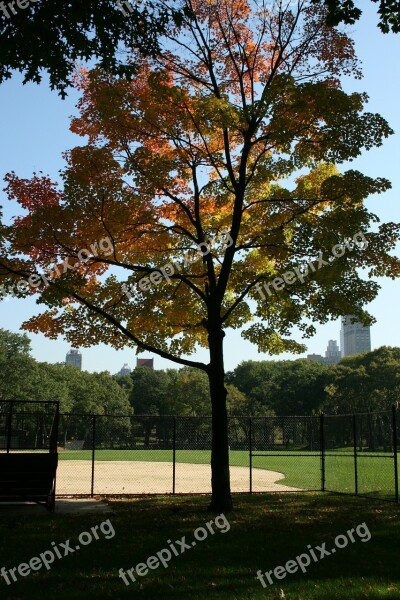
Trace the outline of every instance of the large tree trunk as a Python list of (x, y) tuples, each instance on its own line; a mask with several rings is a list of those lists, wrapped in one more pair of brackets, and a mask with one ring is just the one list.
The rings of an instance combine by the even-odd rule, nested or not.
[(212, 497), (209, 510), (215, 512), (228, 511), (232, 509), (232, 500), (230, 486), (229, 459), (228, 432), (228, 420), (226, 404), (227, 393), (224, 381), (223, 340), (224, 332), (220, 329), (209, 332), (210, 361), (208, 373), (212, 408), (212, 453), (211, 457), (212, 487)]

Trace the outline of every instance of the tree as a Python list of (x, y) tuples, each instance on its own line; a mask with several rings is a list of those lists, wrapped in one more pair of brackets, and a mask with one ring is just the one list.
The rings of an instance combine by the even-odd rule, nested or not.
[(30, 355), (30, 341), (27, 335), (17, 334), (0, 328), (0, 400), (18, 400), (35, 399), (30, 397), (30, 389), (32, 379), (37, 372), (35, 361)]
[(171, 398), (176, 408), (172, 414), (177, 414), (189, 416), (196, 416), (209, 415), (211, 409), (209, 384), (207, 376), (205, 372), (186, 367), (177, 371), (174, 386), (171, 390)]
[(394, 403), (398, 402), (400, 395), (400, 348), (395, 348), (383, 346), (371, 352), (353, 356), (345, 357), (337, 367), (332, 371), (327, 388), (328, 396), (325, 403), (326, 412), (341, 414), (388, 411)]
[(229, 381), (238, 387), (248, 398), (251, 406), (260, 405), (280, 416), (291, 415), (310, 415), (321, 409), (326, 400), (325, 386), (330, 382), (330, 377), (333, 367), (303, 359), (293, 361), (243, 361), (229, 376)]
[(51, 89), (58, 89), (62, 97), (66, 95), (65, 89), (71, 85), (71, 78), (77, 60), (100, 59), (99, 65), (117, 75), (131, 77), (135, 70), (135, 65), (128, 61), (121, 61), (121, 47), (138, 48), (145, 54), (155, 54), (159, 51), (158, 37), (169, 28), (180, 23), (182, 14), (178, 7), (172, 7), (162, 0), (154, 0), (150, 2), (127, 2), (111, 0), (85, 0), (85, 2), (72, 2), (65, 0), (37, 0), (26, 9), (11, 8), (8, 3), (0, 2), (0, 83), (12, 76), (12, 71), (17, 70), (24, 73), (24, 83), (31, 81), (40, 83), (44, 69), (49, 73)]
[[(358, 157), (362, 149), (380, 145), (392, 131), (382, 116), (364, 112), (365, 94), (346, 94), (341, 88), (339, 75), (361, 76), (350, 38), (325, 24), (326, 10), (307, 1), (294, 10), (262, 9), (250, 1), (187, 0), (194, 17), (184, 20), (181, 30), (167, 34), (160, 57), (152, 60), (133, 56), (140, 70), (130, 84), (99, 69), (81, 73), (78, 86), (82, 93), (79, 117), (72, 120), (72, 130), (90, 140), (67, 153), (68, 166), (63, 173), (63, 189), (41, 174), (25, 181), (12, 172), (6, 177), (8, 197), (24, 206), (27, 214), (0, 228), (0, 276), (9, 288), (20, 278), (31, 278), (28, 286), (18, 286), (17, 296), (39, 293), (39, 302), (47, 308), (23, 325), (29, 331), (43, 331), (50, 339), (62, 334), (75, 346), (87, 346), (102, 341), (118, 349), (127, 345), (206, 372), (209, 381), (212, 417), (212, 510), (228, 510), (231, 506), (224, 353), (225, 330), (251, 325), (241, 333), (264, 353), (304, 352), (304, 345), (290, 338), (291, 327), (298, 325), (306, 338), (315, 332), (313, 324), (350, 313), (364, 322), (372, 319), (361, 307), (377, 295), (379, 287), (373, 276), (398, 276), (400, 262), (390, 254), (400, 233), (398, 224), (380, 224), (374, 233), (368, 227), (378, 219), (363, 206), (364, 198), (390, 188), (388, 180), (370, 178), (352, 169), (341, 173), (334, 164)], [(209, 363), (187, 359), (199, 345), (208, 349)], [(287, 285), (277, 276), (290, 274)], [(353, 242), (360, 233), (366, 243)], [(264, 282), (270, 291), (261, 293)], [(45, 270), (46, 282), (38, 273)]]
[(153, 370), (145, 367), (136, 367), (131, 374), (133, 386), (130, 395), (130, 402), (134, 410), (135, 415), (159, 415), (174, 414), (168, 411), (168, 402), (169, 380), (165, 372)]
[[(340, 23), (353, 24), (359, 19), (362, 13), (361, 9), (357, 7), (353, 0), (313, 0), (315, 4), (323, 2), (328, 9), (327, 24), (334, 27)], [(378, 25), (383, 33), (387, 33), (391, 31), (398, 34), (400, 31), (400, 0), (372, 0), (376, 5), (379, 1), (378, 13), (380, 17)]]
[(132, 390), (133, 382), (132, 384), (132, 379), (130, 374), (124, 375), (116, 374), (112, 376), (112, 377), (125, 392), (129, 398)]
[(8, 330), (0, 329), (0, 357), (2, 361), (9, 360), (17, 354), (28, 356), (31, 350), (29, 337), (25, 334), (14, 333)]

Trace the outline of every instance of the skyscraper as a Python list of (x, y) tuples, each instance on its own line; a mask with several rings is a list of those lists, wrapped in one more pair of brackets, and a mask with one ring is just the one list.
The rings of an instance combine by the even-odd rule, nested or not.
[(328, 364), (336, 364), (340, 362), (341, 358), (341, 353), (338, 345), (336, 341), (334, 340), (329, 340), (326, 352), (325, 353), (325, 362)]
[(339, 363), (341, 359), (341, 355), (340, 350), (336, 341), (334, 340), (329, 340), (326, 352), (325, 353), (325, 357), (321, 356), (323, 355), (313, 354), (307, 355), (307, 359), (312, 361), (317, 362), (324, 364), (335, 364)]
[(354, 317), (350, 315), (342, 317), (341, 338), (341, 350), (342, 356), (349, 356), (363, 353), (371, 351), (371, 347), (370, 326), (363, 326), (359, 321), (354, 321)]
[(66, 361), (65, 361), (67, 365), (71, 365), (78, 368), (80, 371), (82, 368), (82, 356), (78, 349), (73, 348), (67, 353), (66, 357)]

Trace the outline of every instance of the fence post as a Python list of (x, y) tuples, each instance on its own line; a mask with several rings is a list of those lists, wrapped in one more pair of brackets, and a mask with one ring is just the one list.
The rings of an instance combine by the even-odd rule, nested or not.
[(356, 420), (356, 416), (357, 415), (353, 414), (353, 434), (354, 456), (354, 464), (355, 486), (355, 495), (358, 495), (358, 474), (357, 453), (357, 435)]
[(53, 420), (52, 427), (49, 439), (49, 447), (50, 453), (57, 453), (58, 447), (58, 441), (59, 423), (60, 417), (59, 406), (59, 402), (56, 403), (56, 408)]
[(11, 440), (12, 422), (12, 415), (13, 401), (10, 401), (8, 418), (8, 422), (7, 441), (7, 454), (9, 453), (11, 444)]
[(94, 480), (95, 458), (95, 451), (96, 429), (96, 415), (92, 415), (93, 420), (92, 425), (92, 464), (91, 485), (91, 497), (95, 496), (94, 495)]
[(250, 417), (249, 420), (249, 467), (250, 471), (249, 476), (249, 480), (250, 494), (252, 494), (252, 417)]
[(325, 445), (324, 422), (324, 413), (320, 413), (320, 443), (321, 449), (320, 447), (321, 463), (321, 491), (325, 491)]
[(396, 406), (397, 405), (393, 404), (392, 409), (392, 422), (393, 444), (394, 467), (395, 485), (395, 500), (398, 504), (399, 500), (399, 494), (398, 471), (398, 457), (397, 448), (398, 444), (397, 435), (397, 413)]
[(177, 493), (176, 492), (176, 418), (174, 415), (173, 420), (173, 494)]

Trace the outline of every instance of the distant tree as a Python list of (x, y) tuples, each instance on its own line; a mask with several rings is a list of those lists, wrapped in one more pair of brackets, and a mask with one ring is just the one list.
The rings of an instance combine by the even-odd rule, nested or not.
[(271, 405), (277, 415), (309, 415), (318, 412), (324, 401), (325, 397), (325, 387), (332, 367), (312, 361), (303, 359), (294, 361), (279, 361), (277, 364), (277, 371), (273, 379), (273, 394), (271, 394)]
[(341, 414), (348, 413), (378, 411), (389, 410), (392, 404), (400, 400), (400, 348), (383, 346), (371, 352), (344, 358), (338, 366), (332, 371), (329, 384), (327, 388), (327, 397), (324, 408), (326, 412)]
[(4, 329), (0, 329), (0, 360), (10, 359), (17, 354), (25, 355), (29, 355), (31, 343), (29, 338), (26, 334), (22, 334), (14, 333), (10, 331)]
[(275, 371), (275, 361), (244, 361), (237, 366), (233, 372), (228, 373), (226, 379), (227, 383), (233, 384), (238, 389), (249, 399), (251, 410), (253, 412), (252, 407), (256, 404), (260, 406), (264, 406), (272, 410), (270, 403), (270, 398), (271, 394), (270, 389), (272, 385), (272, 378)]
[(116, 374), (112, 376), (112, 377), (125, 392), (127, 394), (128, 398), (130, 397), (133, 385), (132, 379), (130, 374), (128, 375), (124, 375)]
[(244, 393), (242, 392), (232, 384), (226, 384), (227, 394), (227, 408), (229, 416), (237, 415), (242, 416), (250, 414), (250, 404), (248, 399)]
[(131, 408), (127, 393), (109, 373), (90, 373), (62, 363), (58, 364), (40, 363), (30, 356), (30, 340), (26, 334), (20, 334), (0, 329), (0, 399), (9, 400), (21, 400), (32, 401), (37, 400), (52, 401), (56, 400), (60, 402), (60, 408), (61, 412), (108, 414), (131, 414)]
[(73, 378), (80, 372), (75, 368), (71, 367), (67, 367), (63, 364), (58, 364), (40, 363), (35, 361), (35, 370), (30, 380), (29, 399), (34, 399), (48, 401), (60, 401), (60, 412), (69, 412), (73, 410), (73, 403), (70, 392), (70, 388)]
[(206, 373), (192, 368), (189, 367), (178, 370), (177, 374), (173, 394), (175, 398), (176, 414), (192, 416), (207, 415), (211, 414), (210, 394), (208, 378)]
[(105, 414), (112, 415), (128, 415), (132, 413), (132, 410), (127, 393), (108, 372), (100, 372), (102, 373), (95, 374), (98, 387), (97, 403), (103, 408)]
[(22, 400), (35, 399), (31, 397), (31, 382), (37, 375), (37, 366), (34, 360), (30, 355), (30, 341), (27, 335), (14, 333), (0, 328), (0, 400)]
[(130, 395), (130, 403), (134, 410), (134, 415), (164, 415), (169, 413), (168, 408), (168, 398), (169, 380), (165, 372), (160, 370), (154, 370), (144, 367), (138, 367), (133, 370), (131, 376), (133, 385)]
[(302, 415), (315, 413), (325, 401), (325, 387), (332, 367), (302, 359), (294, 361), (244, 361), (229, 376), (229, 380), (249, 398), (250, 412), (254, 415), (262, 407), (271, 413), (279, 415)]

